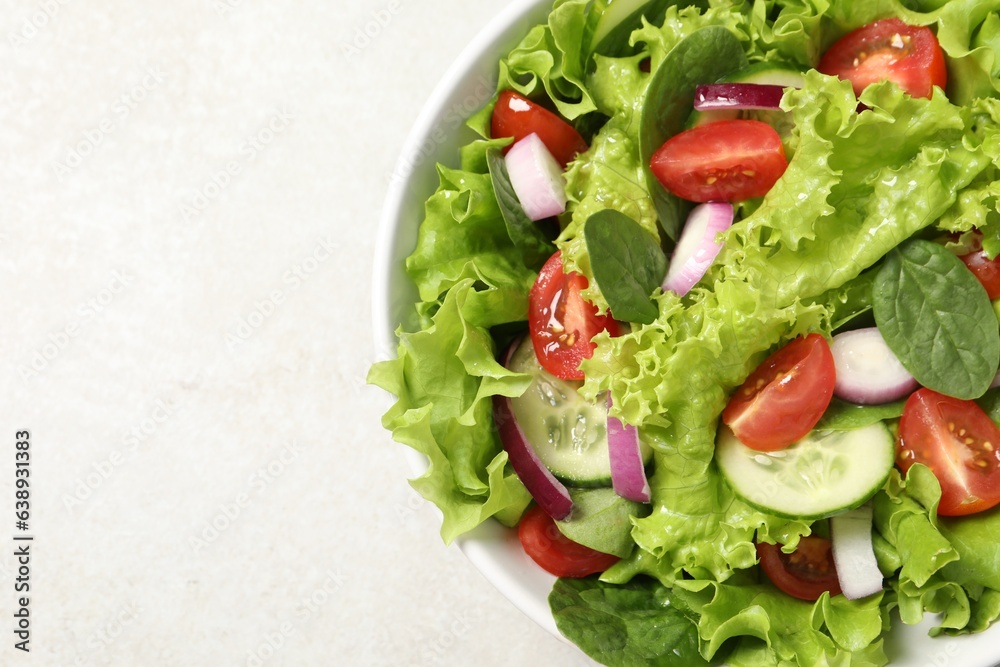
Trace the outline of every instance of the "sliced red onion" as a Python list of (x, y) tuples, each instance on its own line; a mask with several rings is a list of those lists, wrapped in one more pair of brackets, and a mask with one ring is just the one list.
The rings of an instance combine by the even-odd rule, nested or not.
[(694, 108), (699, 111), (730, 109), (734, 110), (749, 109), (779, 109), (784, 90), (783, 86), (768, 84), (740, 83), (720, 83), (696, 86)]
[(542, 463), (514, 417), (509, 397), (494, 395), (493, 400), (493, 415), (503, 447), (507, 453), (511, 465), (525, 487), (543, 511), (556, 520), (563, 520), (571, 513), (573, 503), (568, 491)]
[(834, 393), (841, 399), (858, 404), (877, 404), (889, 402), (903, 398), (918, 387), (918, 382), (905, 368), (888, 346), (876, 326), (844, 332), (834, 336), (831, 346), (835, 366), (836, 378)]
[[(493, 395), (493, 416), (503, 447), (514, 470), (525, 487), (543, 511), (557, 521), (564, 519), (570, 514), (573, 505), (571, 497), (567, 489), (543, 464), (515, 418), (510, 397)], [(520, 337), (511, 343), (503, 357), (503, 367), (509, 367), (510, 361), (520, 342)]]
[(878, 567), (872, 542), (872, 510), (870, 506), (863, 507), (832, 517), (831, 522), (832, 549), (834, 561), (842, 591), (846, 598), (852, 600), (859, 599), (881, 591), (883, 587), (883, 576)]
[(717, 239), (717, 235), (730, 227), (734, 217), (734, 210), (732, 204), (727, 202), (708, 202), (695, 207), (688, 216), (677, 245), (672, 256), (669, 268), (662, 285), (664, 291), (669, 290), (683, 296), (701, 279), (713, 262), (723, 246)]
[[(648, 503), (651, 499), (651, 493), (644, 467), (640, 443), (636, 427), (624, 424), (609, 413), (607, 419), (607, 432), (610, 466), (613, 489), (620, 497), (637, 502)], [(612, 406), (612, 398), (608, 392), (607, 403), (609, 410)]]
[(990, 388), (993, 388), (1000, 387), (1000, 371), (999, 369), (990, 385)]
[(527, 216), (534, 221), (554, 216), (565, 211), (567, 199), (562, 173), (562, 169), (537, 134), (532, 133), (515, 143), (509, 150), (504, 158), (511, 184), (518, 199)]

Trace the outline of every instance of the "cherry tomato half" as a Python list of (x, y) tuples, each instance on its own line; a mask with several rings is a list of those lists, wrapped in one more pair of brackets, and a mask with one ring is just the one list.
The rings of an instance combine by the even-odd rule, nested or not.
[(650, 169), (664, 187), (679, 197), (694, 202), (722, 201), (733, 202), (764, 196), (787, 168), (787, 160), (781, 140), (774, 128), (762, 121), (737, 119), (714, 122), (692, 128), (671, 137), (652, 155)]
[(534, 506), (522, 518), (518, 528), (518, 535), (524, 551), (540, 566), (551, 574), (562, 577), (579, 578), (604, 571), (619, 561), (619, 557), (594, 550), (572, 541), (560, 532), (552, 519), (539, 506)]
[(947, 71), (943, 52), (934, 34), (929, 28), (907, 25), (897, 18), (888, 18), (871, 23), (849, 33), (833, 44), (822, 57), (817, 67), (818, 71), (851, 81), (855, 94), (859, 95), (869, 84), (886, 80), (892, 81), (912, 96), (930, 98), (935, 85), (944, 89), (947, 83)]
[(832, 554), (832, 544), (830, 540), (814, 536), (801, 537), (795, 552), (788, 554), (781, 551), (781, 545), (762, 543), (757, 543), (757, 551), (761, 567), (772, 583), (784, 593), (802, 600), (813, 601), (817, 600), (823, 592), (829, 591), (832, 596), (842, 593)]
[(1000, 256), (990, 259), (981, 246), (982, 235), (978, 233), (973, 238), (973, 247), (971, 251), (959, 257), (975, 276), (987, 291), (988, 296), (991, 300), (1000, 298)]
[(589, 285), (586, 277), (574, 272), (564, 273), (561, 252), (557, 251), (545, 263), (529, 293), (529, 331), (539, 363), (545, 370), (562, 379), (569, 380), (584, 380), (584, 373), (578, 368), (583, 359), (591, 357), (596, 346), (591, 340), (599, 331), (606, 330), (613, 336), (620, 335), (620, 325), (608, 314), (599, 316), (596, 307), (583, 299), (579, 293)]
[(491, 125), (491, 134), (492, 138), (513, 137), (515, 142), (533, 133), (537, 134), (554, 158), (564, 167), (579, 153), (585, 152), (588, 148), (587, 144), (574, 127), (557, 115), (534, 102), (513, 91), (507, 90), (500, 93), (492, 114)]
[(828, 343), (822, 335), (813, 333), (805, 337), (798, 337), (767, 358), (747, 379), (731, 398), (722, 415), (722, 420), (746, 446), (759, 451), (772, 451), (784, 448), (805, 436), (819, 420), (832, 399), (836, 376), (833, 357)]
[(941, 486), (942, 494), (937, 514), (948, 516), (958, 516), (986, 510), (1000, 503), (1000, 429), (974, 401), (956, 399), (923, 387), (912, 394), (906, 402), (899, 426), (897, 461), (904, 473), (916, 462), (926, 465), (933, 471)]

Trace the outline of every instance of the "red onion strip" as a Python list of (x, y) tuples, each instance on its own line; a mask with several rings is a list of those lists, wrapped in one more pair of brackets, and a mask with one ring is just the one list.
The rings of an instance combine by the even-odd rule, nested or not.
[[(645, 503), (650, 502), (651, 494), (643, 463), (637, 429), (631, 425), (626, 425), (609, 413), (607, 419), (607, 432), (610, 466), (613, 488), (618, 495), (629, 500)], [(609, 410), (612, 406), (612, 400), (609, 392), (607, 402)]]
[(734, 218), (734, 210), (732, 204), (725, 202), (709, 202), (695, 207), (688, 216), (662, 285), (664, 291), (673, 291), (682, 297), (704, 276), (723, 246), (717, 240), (717, 235), (731, 226)]
[(784, 90), (783, 86), (768, 84), (740, 83), (717, 83), (697, 86), (695, 93), (694, 108), (699, 111), (730, 109), (734, 110), (749, 109), (779, 109)]

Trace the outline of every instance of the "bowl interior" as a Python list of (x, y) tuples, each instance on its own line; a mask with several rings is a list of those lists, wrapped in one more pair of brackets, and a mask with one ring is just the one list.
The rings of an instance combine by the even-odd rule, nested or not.
[[(396, 356), (396, 327), (411, 320), (417, 291), (404, 272), (404, 260), (415, 247), (418, 226), (423, 216), (423, 203), (437, 188), (436, 162), (457, 166), (459, 147), (473, 137), (463, 120), (487, 103), (495, 90), (497, 61), (535, 24), (544, 21), (552, 0), (515, 0), (474, 39), (445, 74), (415, 122), (390, 181), (379, 229), (373, 277), (373, 321), (377, 358), (386, 359)], [(489, 521), (457, 541), (463, 552), (489, 581), (521, 611), (562, 640), (548, 608), (547, 597), (555, 580), (523, 555), (515, 533)], [(1000, 626), (973, 636), (932, 639), (926, 633), (938, 620), (930, 617), (918, 626), (903, 626), (896, 617), (885, 648), (895, 666), (947, 665), (951, 667), (992, 667), (1000, 655)], [(426, 461), (416, 452), (404, 447), (416, 475), (426, 470)]]

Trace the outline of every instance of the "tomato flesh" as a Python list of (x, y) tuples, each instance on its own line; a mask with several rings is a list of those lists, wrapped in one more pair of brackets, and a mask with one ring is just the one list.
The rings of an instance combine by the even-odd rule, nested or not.
[(583, 359), (591, 357), (596, 346), (591, 340), (599, 331), (606, 330), (613, 336), (620, 334), (620, 327), (610, 314), (599, 315), (596, 307), (583, 299), (580, 293), (589, 284), (585, 277), (575, 272), (564, 273), (561, 252), (554, 253), (542, 268), (529, 294), (529, 331), (538, 361), (545, 370), (559, 378), (567, 380), (584, 380), (584, 375), (579, 366)]
[(738, 119), (714, 122), (692, 128), (671, 137), (652, 155), (650, 169), (664, 187), (679, 197), (693, 202), (724, 201), (733, 202), (764, 196), (785, 171), (788, 163), (780, 137), (773, 127), (760, 121)]
[(522, 547), (528, 556), (544, 569), (555, 576), (571, 578), (580, 578), (604, 571), (619, 561), (619, 557), (601, 552), (579, 544), (564, 536), (558, 529), (553, 520), (539, 506), (534, 506), (523, 517), (518, 528), (518, 534)]
[(916, 462), (922, 463), (932, 470), (940, 483), (942, 491), (938, 514), (946, 516), (958, 516), (983, 511), (1000, 503), (1000, 429), (974, 401), (953, 398), (922, 387), (908, 398), (900, 421), (897, 454), (898, 465), (905, 473)]
[(574, 127), (554, 113), (510, 89), (500, 93), (492, 114), (491, 123), (491, 134), (492, 138), (513, 137), (514, 143), (533, 133), (537, 134), (554, 158), (564, 167), (579, 153), (585, 152), (588, 148), (587, 143)]
[(907, 25), (897, 18), (888, 18), (871, 23), (849, 33), (833, 44), (824, 54), (817, 67), (820, 72), (849, 80), (857, 96), (870, 84), (886, 80), (892, 81), (913, 97), (931, 97), (934, 85), (944, 89), (947, 83), (947, 71), (943, 52), (934, 34), (929, 28)]
[(991, 300), (1000, 298), (1000, 256), (990, 259), (983, 249), (981, 244), (982, 236), (978, 233), (973, 236), (973, 246), (970, 252), (959, 257), (986, 290), (988, 296)]
[(783, 552), (779, 544), (757, 543), (757, 551), (762, 570), (776, 587), (790, 596), (809, 601), (816, 601), (824, 591), (836, 596), (842, 593), (835, 565), (832, 556), (832, 544), (830, 540), (814, 536), (800, 537), (796, 550), (789, 554)]
[(805, 337), (798, 337), (767, 358), (747, 379), (731, 398), (722, 415), (722, 420), (745, 446), (760, 451), (775, 451), (794, 443), (807, 434), (820, 419), (832, 399), (836, 376), (833, 358), (828, 342), (822, 335), (813, 333)]

